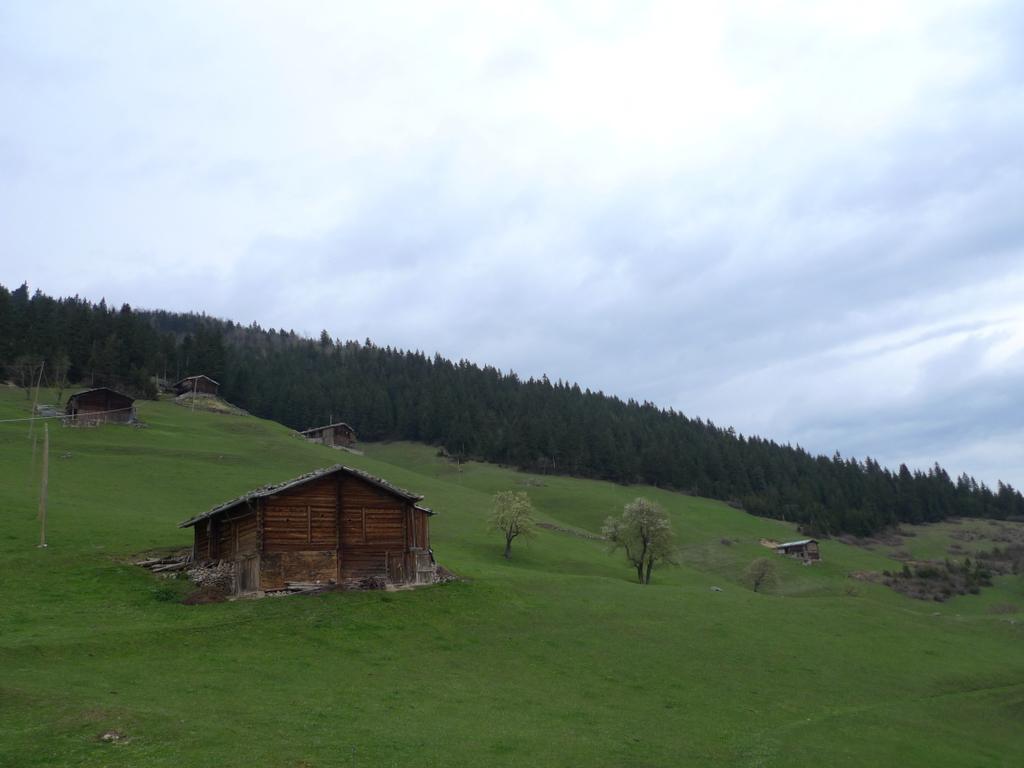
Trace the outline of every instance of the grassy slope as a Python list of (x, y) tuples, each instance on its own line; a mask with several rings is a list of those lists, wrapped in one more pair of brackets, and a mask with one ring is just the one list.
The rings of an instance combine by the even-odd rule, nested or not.
[[(786, 538), (793, 531), (783, 523), (754, 518), (713, 501), (597, 482), (528, 476), (487, 465), (452, 466), (424, 447), (404, 444), (372, 446), (361, 457), (303, 443), (277, 425), (251, 418), (188, 411), (169, 403), (139, 404), (148, 428), (52, 429), (51, 548), (39, 551), (25, 424), (0, 426), (0, 765), (220, 766), (593, 765), (1017, 765), (1024, 764), (1024, 633), (1019, 615), (989, 613), (991, 604), (1024, 606), (1021, 579), (1004, 581), (983, 599), (963, 597), (941, 606), (914, 602), (879, 587), (846, 579), (849, 571), (892, 567), (885, 555), (826, 541), (821, 568), (780, 560), (782, 582), (776, 595), (753, 594), (737, 583), (744, 564), (763, 554), (758, 537)], [(178, 584), (160, 581), (123, 561), (131, 552), (189, 542), (175, 522), (252, 486), (341, 460), (423, 493), (439, 513), (432, 526), (436, 556), (469, 582), (400, 593), (350, 593), (190, 607), (159, 599)], [(501, 542), (483, 525), (490, 493), (503, 488), (526, 488), (546, 520), (590, 530), (640, 492), (657, 499), (672, 513), (687, 558), (683, 567), (657, 572), (655, 586), (633, 585), (623, 562), (594, 542), (544, 531), (506, 563), (500, 557)], [(0, 390), (0, 419), (27, 413), (23, 394)], [(126, 745), (101, 744), (96, 735), (115, 727), (130, 735)]]

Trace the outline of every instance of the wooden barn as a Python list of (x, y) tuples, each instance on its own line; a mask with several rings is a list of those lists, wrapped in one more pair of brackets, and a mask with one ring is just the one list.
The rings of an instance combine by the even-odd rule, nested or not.
[(100, 387), (79, 392), (70, 396), (65, 409), (69, 422), (78, 425), (91, 425), (105, 423), (132, 423), (135, 419), (134, 399), (128, 396), (105, 387)]
[(803, 560), (806, 562), (812, 562), (820, 560), (820, 552), (817, 540), (813, 539), (806, 539), (778, 544), (775, 551), (779, 554), (788, 556)]
[(356, 433), (351, 426), (343, 422), (308, 429), (299, 433), (308, 440), (330, 446), (350, 446), (356, 443)]
[(350, 587), (431, 583), (435, 570), (429, 535), (429, 518), (435, 513), (417, 503), (423, 498), (359, 470), (339, 465), (300, 476), (284, 483), (259, 488), (179, 524), (194, 529), (193, 559), (197, 561), (225, 560), (234, 564), (236, 592), (242, 594), (286, 589), (290, 584), (337, 584)]
[(214, 396), (218, 395), (219, 383), (206, 375), (194, 375), (182, 379), (173, 385), (175, 393), (179, 395), (190, 393), (213, 395)]

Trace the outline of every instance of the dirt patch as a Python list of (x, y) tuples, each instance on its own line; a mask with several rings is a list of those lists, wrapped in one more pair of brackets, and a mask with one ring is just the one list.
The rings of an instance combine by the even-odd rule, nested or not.
[(994, 614), (1011, 614), (1018, 613), (1020, 609), (1017, 605), (1006, 603), (1001, 603), (990, 606), (989, 613)]
[(192, 592), (181, 601), (186, 605), (201, 605), (214, 603), (227, 602), (227, 595), (222, 590), (206, 587), (200, 587)]
[(995, 573), (1003, 575), (1010, 574), (1019, 575), (1024, 573), (1024, 544), (1012, 544), (1004, 548), (997, 546), (988, 551), (980, 551), (976, 553), (976, 559)]
[(191, 409), (209, 412), (243, 416), (249, 416), (248, 412), (229, 403), (214, 395), (198, 393), (185, 393), (174, 398), (173, 402), (181, 406)]
[(989, 566), (977, 561), (972, 564), (969, 558), (962, 562), (948, 561), (943, 562), (925, 561), (910, 561), (904, 563), (902, 570), (893, 572), (883, 571), (880, 582), (896, 591), (915, 599), (942, 602), (956, 595), (978, 594), (982, 587), (992, 586), (992, 571)]
[(466, 581), (466, 580), (440, 565), (437, 564), (435, 574), (435, 582), (433, 583), (443, 584), (461, 581)]
[(972, 542), (987, 539), (988, 537), (984, 534), (971, 530), (957, 530), (950, 532), (950, 537), (956, 541), (967, 542)]
[(587, 540), (596, 541), (605, 541), (604, 537), (590, 532), (571, 529), (559, 526), (555, 524), (546, 522), (537, 522), (537, 527)]
[[(163, 579), (175, 579), (184, 574), (197, 588), (181, 601), (187, 605), (197, 605), (224, 601), (234, 592), (235, 576), (234, 564), (228, 561), (206, 561), (196, 562), (191, 559), (191, 549), (177, 550), (161, 549), (135, 556), (132, 560), (134, 564), (149, 570), (156, 576)], [(177, 599), (179, 592), (168, 588), (167, 583), (155, 592), (157, 599)]]
[(877, 547), (899, 548), (903, 546), (905, 538), (915, 534), (902, 530), (898, 529), (896, 530), (882, 532), (872, 537), (861, 537), (850, 534), (842, 534), (836, 537), (838, 541), (848, 545), (856, 546), (871, 550)]
[(856, 571), (849, 574), (849, 577), (857, 580), (876, 583), (882, 580), (882, 574), (876, 572), (866, 571)]

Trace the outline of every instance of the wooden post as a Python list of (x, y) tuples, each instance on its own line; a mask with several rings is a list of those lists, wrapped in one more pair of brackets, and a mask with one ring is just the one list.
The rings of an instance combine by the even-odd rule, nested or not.
[(39, 518), (41, 526), (40, 531), (40, 541), (39, 548), (47, 548), (46, 534), (47, 497), (48, 491), (48, 458), (49, 452), (48, 429), (48, 425), (44, 423), (44, 439), (42, 473), (41, 488), (39, 507)]
[(34, 391), (33, 405), (32, 405), (29, 436), (30, 438), (34, 438), (34, 425), (38, 404), (39, 390), (45, 364), (45, 359), (41, 364)]
[(35, 471), (35, 467), (37, 448), (37, 438), (34, 434), (32, 437), (32, 450), (30, 462), (30, 472), (28, 475), (27, 486), (30, 491), (33, 484), (33, 480)]

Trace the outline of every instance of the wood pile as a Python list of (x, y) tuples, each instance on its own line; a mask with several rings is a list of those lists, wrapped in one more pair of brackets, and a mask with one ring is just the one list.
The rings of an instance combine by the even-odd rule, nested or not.
[(154, 573), (167, 573), (181, 571), (187, 569), (191, 564), (191, 553), (186, 553), (164, 557), (160, 557), (150, 558), (134, 563), (139, 566), (147, 569)]
[(201, 588), (220, 592), (226, 595), (232, 594), (235, 590), (236, 575), (234, 563), (225, 560), (217, 561), (205, 560), (203, 561), (190, 563), (187, 569), (188, 578)]
[(323, 592), (333, 588), (334, 584), (315, 582), (286, 582), (285, 588), (277, 590), (269, 590), (265, 593), (272, 596), (283, 596), (297, 594), (315, 594)]

